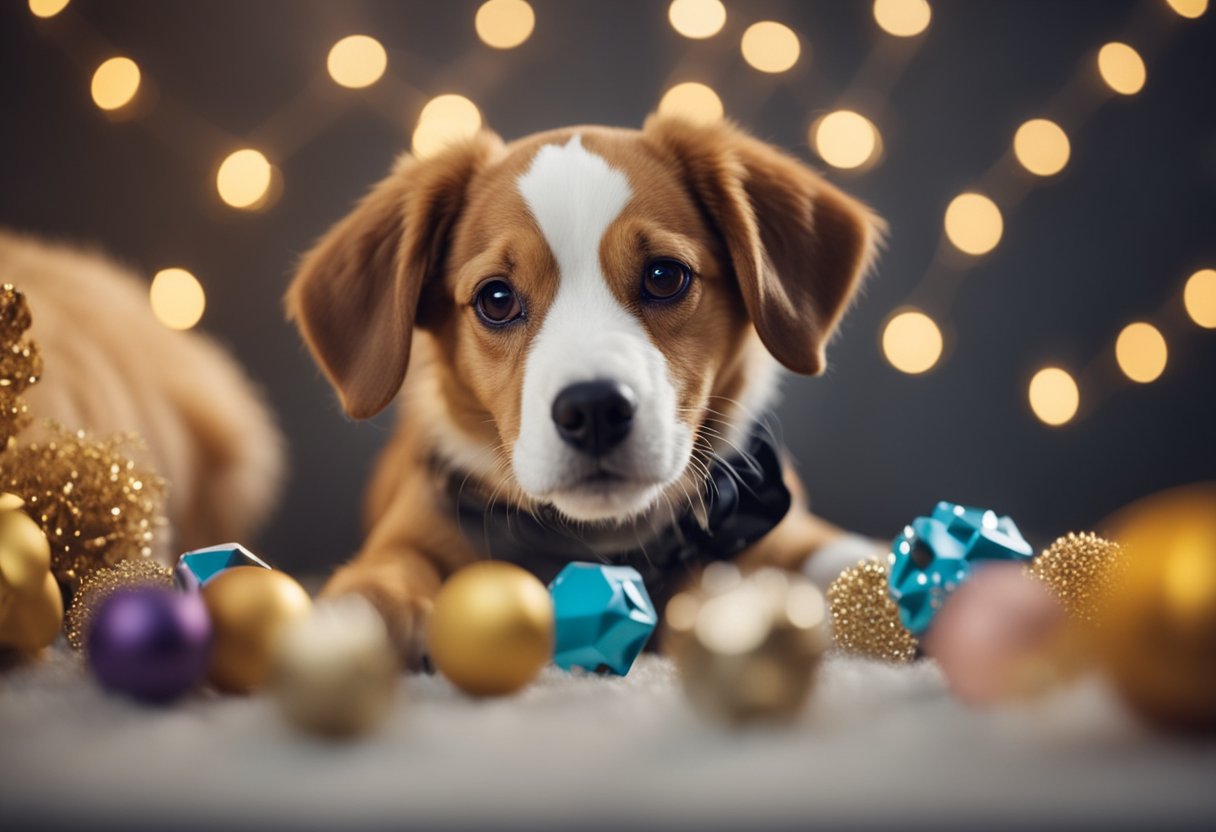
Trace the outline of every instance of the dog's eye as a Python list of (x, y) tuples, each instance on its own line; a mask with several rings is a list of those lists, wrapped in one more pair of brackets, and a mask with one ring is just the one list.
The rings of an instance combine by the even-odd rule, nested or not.
[(662, 259), (649, 262), (643, 273), (641, 293), (644, 300), (653, 301), (671, 301), (677, 299), (687, 291), (691, 281), (691, 272), (688, 266), (676, 260)]
[(477, 290), (474, 305), (478, 314), (486, 323), (496, 326), (508, 323), (522, 316), (523, 310), (519, 299), (512, 286), (504, 280), (496, 278), (487, 281)]

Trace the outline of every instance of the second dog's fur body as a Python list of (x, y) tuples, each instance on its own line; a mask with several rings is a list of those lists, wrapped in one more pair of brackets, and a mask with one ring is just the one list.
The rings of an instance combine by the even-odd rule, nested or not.
[[(703, 126), (655, 118), (641, 132), (588, 126), (541, 134), (506, 145), (489, 132), (426, 161), (405, 157), (391, 174), (305, 258), (287, 299), (289, 310), (351, 416), (363, 418), (382, 410), (402, 388), (400, 424), (376, 471), (368, 498), (368, 535), (360, 555), (333, 576), (325, 593), (362, 593), (377, 605), (408, 659), (417, 660), (429, 605), (447, 575), (475, 558), (496, 555), (494, 541), (476, 541), (460, 526), (451, 500), (451, 483), (484, 493), (487, 510), (497, 502), (529, 514), (546, 510), (591, 539), (609, 529), (625, 529), (642, 543), (686, 514), (697, 518), (711, 464), (738, 453), (760, 414), (771, 405), (779, 363), (801, 374), (821, 371), (824, 347), (872, 259), (879, 223), (868, 211), (801, 164), (726, 124)], [(744, 562), (796, 567), (839, 531), (809, 514), (788, 465), (782, 475), (795, 497), (794, 508), (739, 557)]]

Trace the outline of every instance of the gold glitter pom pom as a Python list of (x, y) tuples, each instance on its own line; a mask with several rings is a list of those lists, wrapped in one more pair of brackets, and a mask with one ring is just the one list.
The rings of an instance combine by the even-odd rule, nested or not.
[(157, 529), (165, 524), (161, 512), (166, 485), (160, 477), (138, 467), (126, 452), (139, 444), (138, 437), (129, 434), (96, 441), (82, 431), (72, 432), (51, 423), (51, 440), (10, 447), (0, 458), (0, 489), (17, 494), (25, 501), (25, 510), (45, 532), (52, 549), (52, 571), (60, 584), (73, 589), (88, 571), (127, 560), (150, 558)]
[(31, 322), (31, 316), (23, 294), (8, 283), (0, 287), (0, 450), (4, 449), (29, 422), (28, 409), (20, 394), (31, 385), (37, 382), (42, 371), (42, 362), (37, 346), (23, 337)]
[(1092, 625), (1096, 623), (1102, 603), (1117, 583), (1122, 561), (1120, 545), (1090, 533), (1071, 533), (1058, 539), (1032, 562), (1028, 568), (1029, 574), (1043, 582), (1057, 598), (1070, 616), (1083, 624)]
[(115, 565), (94, 570), (84, 576), (77, 589), (65, 620), (66, 637), (73, 648), (83, 651), (91, 617), (102, 601), (116, 591), (123, 589), (152, 586), (172, 588), (174, 584), (172, 569), (150, 559), (120, 560)]
[(844, 652), (894, 663), (909, 662), (915, 658), (918, 645), (917, 639), (901, 624), (898, 608), (889, 595), (887, 586), (888, 568), (878, 560), (871, 558), (843, 571), (830, 586), (827, 593), (833, 624), (833, 631), (836, 647)]

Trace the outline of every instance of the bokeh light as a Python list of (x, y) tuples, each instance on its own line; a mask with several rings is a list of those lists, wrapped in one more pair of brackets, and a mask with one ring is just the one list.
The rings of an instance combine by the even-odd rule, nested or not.
[(1138, 93), (1146, 83), (1146, 69), (1143, 59), (1131, 46), (1118, 42), (1111, 42), (1100, 48), (1098, 56), (1098, 68), (1103, 79), (1110, 88), (1118, 94), (1131, 95)]
[(28, 5), (31, 12), (36, 16), (42, 18), (50, 18), (60, 13), (68, 5), (70, 0), (29, 0)]
[(181, 330), (189, 329), (196, 325), (202, 317), (205, 309), (205, 293), (200, 283), (193, 274), (183, 268), (168, 268), (157, 272), (152, 282), (149, 294), (151, 306), (154, 314), (163, 325), (172, 329)]
[(1000, 241), (1003, 231), (1003, 220), (1000, 210), (989, 197), (969, 191), (958, 196), (949, 204), (945, 216), (944, 225), (947, 237), (954, 246), (967, 254), (980, 255), (990, 252)]
[(745, 61), (755, 69), (768, 73), (779, 73), (789, 70), (797, 61), (801, 52), (801, 48), (798, 36), (793, 30), (783, 24), (772, 21), (761, 21), (750, 26), (744, 33), (741, 43), (741, 49)]
[(488, 0), (479, 7), (475, 17), (475, 29), (478, 36), (485, 44), (498, 49), (510, 49), (518, 46), (528, 39), (535, 27), (535, 15), (531, 6), (524, 0)]
[(1066, 166), (1070, 156), (1070, 143), (1067, 135), (1059, 125), (1047, 119), (1033, 119), (1022, 124), (1016, 132), (1013, 145), (1016, 158), (1029, 172), (1039, 176), (1050, 176), (1056, 174)]
[(260, 152), (254, 149), (246, 148), (234, 152), (224, 159), (217, 172), (216, 184), (219, 195), (224, 202), (233, 207), (246, 209), (257, 207), (259, 202), (266, 196), (272, 181), (272, 168), (266, 157)]
[(884, 328), (882, 336), (882, 347), (885, 357), (896, 369), (909, 374), (920, 374), (932, 368), (940, 359), (943, 349), (943, 339), (941, 331), (933, 319), (919, 310), (910, 309), (896, 313), (891, 317)]
[(673, 0), (669, 7), (668, 14), (670, 23), (679, 34), (691, 39), (705, 39), (717, 34), (724, 26), (726, 19), (726, 8), (720, 0)]
[(336, 42), (328, 53), (327, 68), (332, 79), (341, 86), (354, 89), (368, 87), (380, 79), (387, 68), (387, 55), (383, 45), (377, 40), (367, 35), (350, 35)]
[(1216, 269), (1203, 269), (1196, 272), (1188, 279), (1184, 291), (1184, 303), (1188, 314), (1197, 325), (1210, 329), (1216, 328)]
[(1068, 372), (1057, 367), (1047, 367), (1037, 372), (1031, 380), (1028, 393), (1030, 405), (1036, 417), (1046, 424), (1052, 426), (1060, 426), (1072, 420), (1079, 408), (1079, 392), (1076, 382)]
[(1184, 18), (1193, 19), (1200, 17), (1206, 12), (1208, 5), (1208, 0), (1166, 0), (1173, 11)]
[(91, 94), (96, 106), (107, 111), (119, 109), (129, 103), (135, 96), (139, 88), (141, 77), (140, 70), (134, 61), (126, 57), (114, 57), (103, 62), (94, 73), (91, 84)]
[(1144, 322), (1136, 322), (1129, 325), (1122, 330), (1116, 341), (1116, 357), (1120, 368), (1129, 379), (1141, 383), (1148, 383), (1157, 379), (1165, 369), (1168, 353), (1166, 342), (1160, 331), (1156, 327)]
[(842, 169), (853, 169), (863, 166), (872, 159), (879, 145), (879, 137), (876, 129), (871, 121), (857, 112), (846, 110), (838, 110), (825, 115), (812, 127), (812, 145), (823, 160), (834, 167)]
[(900, 37), (910, 37), (921, 34), (929, 25), (933, 13), (927, 0), (875, 0), (873, 7), (873, 15), (880, 28), (892, 35)]
[(445, 94), (436, 97), (426, 104), (421, 112), (412, 139), (413, 152), (419, 159), (433, 156), (449, 143), (474, 135), (482, 124), (481, 114), (475, 104), (466, 97), (455, 94)]
[(706, 85), (696, 82), (684, 82), (673, 86), (663, 96), (658, 105), (658, 112), (667, 115), (679, 116), (697, 123), (711, 123), (722, 118), (725, 110), (720, 99), (713, 89)]

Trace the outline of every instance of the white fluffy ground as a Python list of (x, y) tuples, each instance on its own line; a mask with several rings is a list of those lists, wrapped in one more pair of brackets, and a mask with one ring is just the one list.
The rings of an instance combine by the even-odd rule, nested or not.
[(970, 712), (947, 696), (933, 664), (899, 668), (835, 657), (823, 667), (811, 707), (797, 724), (779, 729), (730, 731), (703, 722), (687, 710), (670, 664), (646, 655), (626, 679), (569, 676), (552, 669), (521, 696), (495, 701), (471, 701), (440, 678), (409, 678), (388, 725), (371, 737), (347, 745), (322, 742), (292, 732), (266, 698), (225, 698), (203, 693), (172, 708), (150, 709), (107, 696), (92, 683), (73, 654), (60, 646), (45, 661), (0, 671), (0, 830), (45, 826), (173, 830), (259, 827), (301, 829), (484, 827), (587, 829), (620, 828), (1029, 828), (1100, 824), (1103, 829), (1216, 826), (1216, 744), (1165, 739), (1138, 728), (1095, 680), (1018, 707)]

